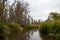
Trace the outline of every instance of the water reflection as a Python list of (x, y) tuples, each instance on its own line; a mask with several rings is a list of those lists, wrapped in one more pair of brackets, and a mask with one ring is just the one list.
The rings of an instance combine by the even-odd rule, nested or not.
[(41, 38), (38, 30), (33, 30), (26, 33), (27, 35), (28, 33), (27, 40), (43, 40)]
[(44, 35), (43, 33), (43, 35), (39, 33), (39, 30), (34, 29), (36, 30), (31, 30), (27, 32), (20, 32), (14, 33), (10, 35), (8, 40), (60, 40), (60, 37), (57, 38), (52, 36)]

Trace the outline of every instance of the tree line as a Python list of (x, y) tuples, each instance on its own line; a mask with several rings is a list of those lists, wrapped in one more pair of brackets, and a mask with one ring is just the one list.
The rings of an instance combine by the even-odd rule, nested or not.
[[(7, 40), (8, 36), (12, 34), (10, 33), (14, 33), (18, 31), (16, 30), (20, 30), (22, 27), (22, 25), (29, 24), (30, 24), (30, 21), (34, 19), (30, 16), (29, 11), (29, 4), (28, 3), (23, 1), (24, 0), (14, 0), (15, 1), (11, 4), (9, 3), (12, 3), (8, 0), (0, 0), (0, 40)], [(12, 1), (13, 1), (13, 0), (12, 0)]]
[(30, 18), (31, 20), (29, 13), (29, 6), (28, 8), (29, 4), (26, 2), (18, 0), (14, 0), (14, 1), (10, 6), (9, 1), (10, 0), (1, 0), (0, 3), (0, 20), (2, 20), (4, 22), (13, 22), (21, 24), (25, 24), (30, 23)]
[(47, 20), (43, 22), (42, 21), (39, 27), (39, 30), (41, 34), (45, 34), (48, 38), (46, 40), (49, 38), (51, 38), (48, 40), (60, 40), (60, 13), (56, 12), (51, 12), (49, 15)]

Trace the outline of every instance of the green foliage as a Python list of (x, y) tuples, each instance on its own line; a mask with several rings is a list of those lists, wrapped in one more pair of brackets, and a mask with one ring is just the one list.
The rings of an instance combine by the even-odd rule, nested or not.
[(55, 21), (51, 28), (51, 32), (55, 34), (58, 33), (60, 33), (60, 21)]
[(40, 32), (46, 34), (52, 33), (53, 34), (60, 34), (60, 21), (54, 21), (52, 22), (45, 22), (41, 23), (40, 27), (39, 28)]
[(31, 29), (31, 25), (29, 24), (25, 24), (24, 27), (26, 30), (30, 30)]
[(6, 36), (10, 34), (10, 31), (9, 27), (1, 22), (0, 23), (0, 36)]
[(3, 13), (3, 7), (1, 3), (0, 4), (0, 17)]
[(47, 34), (49, 32), (49, 28), (51, 25), (50, 24), (52, 23), (48, 22), (45, 22), (41, 23), (41, 24), (39, 29), (41, 33), (43, 33)]
[(51, 12), (49, 16), (51, 17), (49, 18), (52, 18), (54, 20), (60, 19), (60, 14), (56, 12)]
[(8, 24), (8, 25), (12, 32), (15, 31), (19, 30), (21, 26), (17, 24), (12, 22), (13, 23)]
[(0, 22), (0, 36), (7, 36), (11, 34), (11, 33), (17, 31), (18, 29), (19, 31), (21, 26), (15, 23), (10, 23), (6, 24), (2, 22)]

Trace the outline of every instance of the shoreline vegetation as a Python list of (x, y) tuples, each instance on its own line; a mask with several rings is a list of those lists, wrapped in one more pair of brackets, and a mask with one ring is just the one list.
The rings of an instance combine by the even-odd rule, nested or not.
[[(0, 39), (3, 40), (8, 40), (6, 39), (10, 40), (16, 40), (20, 39), (21, 40), (22, 39), (23, 40), (23, 38), (24, 34), (30, 30), (36, 29), (37, 27), (36, 28), (34, 23), (33, 25), (31, 24), (26, 24), (22, 26), (16, 23), (12, 22), (8, 23), (10, 22), (6, 23), (3, 23), (5, 22), (0, 21)], [(20, 37), (22, 38), (19, 38)], [(15, 38), (16, 38), (17, 39), (15, 39)]]
[[(2, 0), (4, 1), (0, 0), (0, 40), (23, 40), (24, 39), (23, 36), (24, 38), (24, 33), (25, 33), (30, 30), (35, 29), (37, 28), (41, 34), (41, 37), (43, 37), (42, 39), (44, 39), (44, 38), (50, 40), (55, 40), (53, 39), (58, 40), (60, 40), (60, 13), (55, 12), (51, 12), (49, 15), (47, 20), (42, 22), (39, 20), (37, 21), (32, 18), (29, 13), (30, 12), (29, 9), (29, 4), (28, 3), (24, 1), (18, 1), (20, 0), (16, 1), (18, 0), (14, 0), (14, 2), (10, 5), (8, 0)], [(20, 37), (21, 37), (21, 38), (20, 39)], [(48, 39), (48, 37), (49, 37), (49, 38)], [(50, 38), (52, 39), (49, 39)], [(44, 36), (44, 35), (45, 35), (45, 36)], [(46, 38), (45, 37), (46, 36)]]
[[(40, 33), (43, 35), (44, 34), (48, 36), (46, 37), (48, 37), (52, 40), (60, 40), (60, 14), (55, 12), (51, 12), (49, 16), (47, 21), (41, 23), (39, 29)], [(46, 40), (47, 40), (47, 39), (46, 38)]]

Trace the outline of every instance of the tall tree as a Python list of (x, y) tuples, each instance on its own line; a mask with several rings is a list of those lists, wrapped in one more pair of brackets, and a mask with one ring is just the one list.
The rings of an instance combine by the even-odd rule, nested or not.
[(56, 12), (51, 12), (49, 16), (49, 19), (56, 20), (60, 19), (60, 14)]
[(3, 12), (3, 6), (1, 2), (0, 4), (0, 20), (1, 20)]

